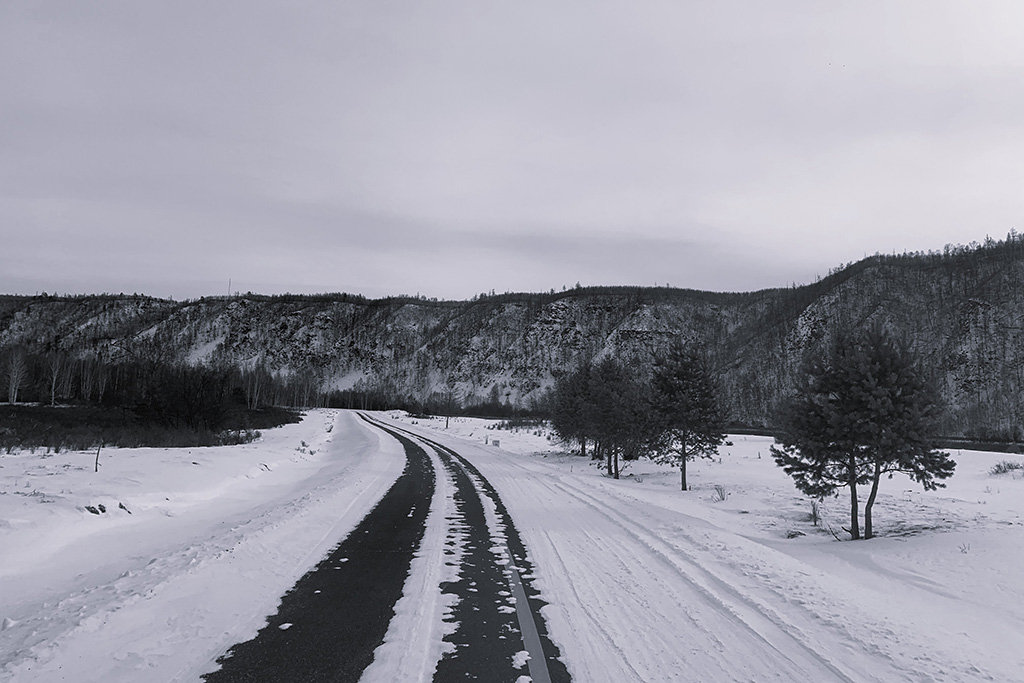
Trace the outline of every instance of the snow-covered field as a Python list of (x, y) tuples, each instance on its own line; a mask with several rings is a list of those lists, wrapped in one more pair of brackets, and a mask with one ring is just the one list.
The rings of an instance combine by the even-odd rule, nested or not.
[[(945, 490), (925, 493), (904, 478), (885, 481), (876, 506), (877, 539), (842, 543), (810, 521), (811, 506), (769, 457), (770, 438), (735, 436), (719, 460), (692, 463), (688, 474), (693, 491), (678, 491), (678, 471), (645, 461), (631, 464), (622, 480), (610, 480), (583, 459), (565, 455), (542, 434), (492, 430), (481, 420), (456, 420), (446, 432), (443, 420), (417, 420), (417, 426), (471, 459), (501, 494), (534, 561), (539, 587), (550, 602), (544, 614), (575, 681), (1024, 681), (1024, 519), (1024, 477), (988, 474), (993, 464), (1020, 456), (971, 452), (954, 453), (959, 469)], [(829, 525), (842, 537), (849, 509), (842, 497), (822, 505), (823, 526)]]
[[(900, 478), (884, 482), (876, 508), (877, 540), (838, 543), (827, 529), (846, 525), (844, 499), (825, 501), (820, 529), (810, 522), (811, 506), (769, 458), (770, 439), (735, 436), (719, 460), (691, 464), (691, 492), (679, 492), (677, 471), (647, 462), (633, 463), (618, 482), (531, 430), (499, 431), (483, 420), (417, 420), (394, 412), (377, 416), (446, 443), (471, 460), (496, 487), (530, 551), (550, 633), (576, 681), (1024, 681), (1024, 590), (1018, 577), (1024, 554), (1024, 478), (987, 473), (994, 463), (1020, 456), (957, 452), (958, 470), (946, 489), (926, 494)], [(349, 531), (398, 476), (403, 464), (401, 447), (344, 411), (313, 411), (303, 423), (269, 431), (259, 443), (223, 448), (103, 450), (97, 474), (90, 453), (0, 455), (0, 681), (196, 681), (231, 644), (252, 637), (288, 587)], [(438, 578), (431, 562), (417, 561), (408, 587)], [(412, 634), (388, 633), (392, 644)]]
[[(285, 591), (351, 530), (397, 478), (405, 462), (402, 447), (391, 438), (379, 438), (350, 414), (314, 411), (301, 423), (267, 431), (260, 442), (243, 446), (183, 449), (103, 449), (98, 473), (94, 472), (94, 453), (20, 454), (0, 457), (0, 680), (39, 683), (64, 680), (122, 682), (198, 681), (201, 674), (216, 668), (215, 659), (231, 645), (254, 636)], [(92, 515), (85, 507), (101, 505), (107, 512)]]

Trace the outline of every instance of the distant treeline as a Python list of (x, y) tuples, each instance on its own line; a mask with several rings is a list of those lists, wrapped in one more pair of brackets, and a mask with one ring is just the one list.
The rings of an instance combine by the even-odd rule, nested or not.
[(91, 448), (100, 445), (138, 446), (209, 445), (244, 442), (259, 436), (258, 431), (298, 420), (298, 411), (286, 409), (295, 403), (261, 401), (258, 392), (266, 385), (268, 396), (300, 396), (303, 388), (270, 376), (264, 385), (257, 373), (237, 368), (131, 359), (113, 364), (94, 359), (71, 359), (57, 352), (35, 356), (17, 347), (0, 356), (0, 371), (8, 405), (0, 405), (0, 447)]

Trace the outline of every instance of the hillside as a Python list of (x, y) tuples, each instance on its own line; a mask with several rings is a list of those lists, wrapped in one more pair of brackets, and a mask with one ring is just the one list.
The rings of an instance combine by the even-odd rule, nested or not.
[[(818, 282), (799, 287), (732, 294), (661, 288), (578, 288), (558, 293), (485, 296), (460, 302), (404, 297), (371, 301), (356, 295), (280, 296), (240, 295), (179, 302), (138, 296), (0, 296), (0, 349), (9, 356), (16, 348), (37, 360), (49, 353), (75, 361), (78, 368), (105, 367), (134, 358), (234, 365), (284, 374), (303, 387), (303, 396), (276, 396), (277, 400), (309, 403), (330, 389), (354, 389), (424, 401), (440, 392), (456, 392), (465, 404), (495, 400), (524, 407), (539, 399), (558, 374), (585, 359), (611, 354), (642, 364), (677, 336), (705, 346), (722, 372), (723, 386), (735, 423), (750, 426), (770, 426), (773, 407), (790, 386), (803, 356), (827, 343), (837, 326), (878, 320), (907, 335), (943, 389), (948, 405), (944, 435), (1020, 441), (1022, 363), (1021, 326), (1024, 304), (1019, 294), (1024, 258), (1021, 240), (1012, 233), (1007, 240), (931, 253), (872, 257), (837, 270)], [(67, 377), (69, 397), (83, 380)]]

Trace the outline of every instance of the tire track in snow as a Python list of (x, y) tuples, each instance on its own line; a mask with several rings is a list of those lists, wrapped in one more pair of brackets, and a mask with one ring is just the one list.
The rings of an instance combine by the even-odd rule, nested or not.
[[(579, 614), (589, 624), (592, 631), (600, 634), (606, 644), (605, 651), (614, 651), (617, 655), (616, 660), (626, 666), (633, 675), (632, 680), (641, 681), (645, 677), (630, 662), (627, 653), (606, 627), (605, 623), (588, 610), (584, 610)], [(559, 562), (563, 574), (569, 574), (569, 566), (559, 550), (557, 543), (552, 543), (550, 537), (545, 534), (549, 541), (554, 556)], [(569, 587), (578, 604), (586, 603), (574, 584), (570, 582)], [(554, 567), (547, 568), (553, 571)]]
[(579, 501), (626, 532), (632, 539), (640, 544), (664, 566), (670, 569), (687, 583), (708, 605), (717, 610), (756, 641), (775, 652), (785, 660), (804, 670), (809, 680), (825, 680), (819, 677), (825, 673), (833, 680), (851, 683), (855, 680), (825, 656), (789, 632), (787, 625), (775, 612), (752, 600), (740, 590), (713, 574), (680, 549), (667, 543), (610, 505), (598, 501), (564, 482), (553, 482), (555, 487)]
[[(743, 573), (748, 579), (759, 581), (758, 573), (748, 574), (749, 567), (732, 566), (700, 559), (676, 543), (670, 543), (634, 519), (644, 517), (650, 511), (630, 496), (617, 495), (613, 489), (599, 492), (575, 485), (549, 473), (510, 459), (501, 459), (501, 467), (508, 469), (506, 486), (515, 487), (535, 501), (533, 505), (542, 507), (552, 493), (575, 501), (574, 516), (582, 505), (625, 533), (627, 541), (639, 545), (638, 555), (649, 553), (657, 563), (669, 569), (697, 594), (705, 605), (714, 607), (736, 627), (753, 648), (761, 640), (764, 651), (775, 652), (793, 665), (811, 671), (792, 680), (880, 681), (901, 680), (929, 681), (946, 679), (901, 666), (891, 654), (872, 640), (852, 632), (826, 614), (808, 611), (794, 593), (781, 593), (776, 586), (757, 586), (758, 592), (766, 588), (781, 599), (782, 604), (798, 606), (798, 614), (778, 611), (742, 586), (712, 572), (710, 566)], [(590, 533), (573, 528), (572, 535), (586, 537), (590, 554), (611, 565), (620, 560), (628, 563), (631, 552), (603, 543), (602, 536), (614, 537), (614, 531)], [(548, 552), (560, 557), (567, 551), (567, 536), (559, 532), (549, 533), (541, 525), (539, 533), (545, 538)], [(706, 552), (714, 555), (715, 549), (698, 541), (683, 526), (672, 531)], [(612, 626), (597, 629), (610, 646), (619, 638), (631, 637)], [(737, 634), (726, 628), (722, 636), (728, 639), (727, 650), (739, 660)], [(565, 558), (562, 562), (565, 573), (580, 573), (588, 568)], [(594, 575), (568, 584), (575, 593), (575, 584), (592, 580), (608, 586), (610, 577)], [(896, 636), (884, 621), (870, 620), (885, 638)], [(579, 615), (569, 614), (562, 617), (572, 632), (579, 628)], [(701, 679), (722, 680), (751, 680), (738, 674), (735, 678), (717, 678), (709, 671)], [(601, 595), (583, 596), (576, 593), (577, 599), (583, 605), (589, 600), (601, 601)], [(772, 669), (764, 665), (755, 680), (764, 680)], [(631, 585), (621, 584), (622, 591), (632, 591)], [(607, 502), (601, 498), (614, 495), (614, 502)], [(793, 621), (793, 617), (804, 622), (802, 627)], [(641, 602), (644, 596), (632, 596)], [(604, 552), (594, 552), (595, 545)], [(898, 647), (898, 640), (889, 643)]]

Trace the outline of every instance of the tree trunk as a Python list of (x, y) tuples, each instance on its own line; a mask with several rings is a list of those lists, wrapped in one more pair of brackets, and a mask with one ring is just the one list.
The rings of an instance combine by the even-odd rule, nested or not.
[(687, 481), (687, 467), (686, 446), (685, 437), (680, 446), (680, 461), (681, 483), (681, 490), (684, 491), (688, 490)]
[(881, 469), (880, 463), (876, 462), (872, 481), (872, 485), (869, 496), (865, 504), (864, 515), (864, 539), (870, 539), (873, 537), (872, 516), (872, 507), (875, 501), (880, 481)]
[(25, 359), (21, 353), (16, 351), (9, 357), (7, 365), (8, 383), (8, 402), (13, 405), (17, 402), (18, 392), (26, 377), (27, 373), (27, 367)]
[(619, 479), (620, 470), (619, 467), (619, 453), (617, 448), (611, 449), (612, 456), (614, 460), (614, 466), (613, 479)]
[(48, 366), (50, 381), (51, 406), (54, 406), (57, 393), (58, 386), (61, 376), (63, 368), (63, 364), (59, 356), (51, 355), (48, 359)]
[(852, 453), (849, 457), (848, 470), (848, 485), (850, 489), (851, 503), (851, 522), (850, 533), (853, 540), (858, 540), (861, 538), (859, 526), (859, 513), (857, 493), (857, 480), (856, 457)]

